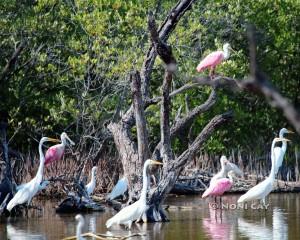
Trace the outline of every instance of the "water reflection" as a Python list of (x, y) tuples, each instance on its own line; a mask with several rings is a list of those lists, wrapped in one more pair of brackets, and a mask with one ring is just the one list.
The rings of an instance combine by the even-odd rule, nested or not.
[(11, 240), (42, 240), (46, 239), (46, 237), (40, 234), (34, 234), (29, 231), (19, 229), (15, 228), (11, 223), (7, 224), (6, 229), (7, 234), (7, 238)]
[(233, 239), (232, 234), (233, 236), (233, 231), (232, 226), (233, 226), (229, 221), (227, 216), (228, 212), (226, 211), (222, 211), (218, 209), (217, 210), (213, 209), (209, 209), (209, 218), (205, 218), (202, 220), (203, 228), (204, 230), (211, 239), (218, 240), (223, 240)]
[[(83, 214), (86, 223), (82, 232), (89, 232), (109, 234), (116, 236), (128, 236), (129, 234), (142, 233), (146, 234), (132, 239), (156, 240), (207, 239), (219, 240), (226, 239), (278, 239), (282, 240), (289, 239), (300, 239), (300, 218), (299, 214), (300, 210), (300, 194), (271, 194), (269, 201), (271, 204), (268, 210), (264, 211), (252, 210), (223, 210), (222, 215), (220, 210), (209, 209), (207, 202), (202, 201), (199, 197), (181, 197), (169, 199), (170, 208), (168, 214), (171, 221), (167, 223), (157, 223), (133, 224), (131, 231), (121, 226), (115, 226), (108, 230), (105, 226), (105, 222), (116, 212), (108, 208), (103, 212)], [(28, 218), (24, 217), (12, 218), (0, 218), (0, 239), (22, 240), (33, 239), (39, 240), (44, 239), (62, 239), (62, 238), (75, 235), (76, 227), (75, 214), (71, 214), (59, 215), (55, 213), (54, 207), (56, 203), (48, 201), (39, 203), (43, 206), (43, 212), (31, 212)], [(240, 195), (226, 195), (224, 201), (231, 203), (235, 203)]]
[(283, 211), (283, 210), (280, 209), (276, 207), (273, 209), (272, 220), (272, 225), (268, 225), (266, 217), (263, 217), (260, 222), (255, 222), (246, 221), (245, 219), (241, 218), (238, 219), (238, 229), (239, 233), (243, 236), (245, 236), (250, 239), (274, 239), (283, 240), (288, 239), (288, 227), (285, 215)]

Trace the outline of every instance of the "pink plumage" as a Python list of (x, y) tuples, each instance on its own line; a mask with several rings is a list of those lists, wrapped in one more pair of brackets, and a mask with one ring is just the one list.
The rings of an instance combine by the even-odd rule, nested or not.
[(64, 153), (64, 151), (65, 147), (61, 144), (58, 144), (53, 146), (48, 149), (45, 155), (45, 166), (46, 166), (53, 162), (61, 159)]
[(224, 192), (229, 190), (232, 186), (233, 185), (233, 181), (227, 178), (222, 178), (217, 180), (212, 184), (211, 184), (207, 190), (203, 193), (202, 198), (205, 198), (209, 196), (219, 196), (223, 195)]
[(224, 57), (223, 51), (216, 51), (211, 53), (202, 60), (197, 67), (197, 71), (200, 72), (206, 69), (207, 68), (214, 68), (223, 61)]

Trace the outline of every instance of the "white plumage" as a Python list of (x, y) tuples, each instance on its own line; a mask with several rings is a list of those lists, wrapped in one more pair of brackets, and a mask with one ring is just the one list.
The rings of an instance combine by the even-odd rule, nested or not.
[(93, 167), (92, 170), (91, 180), (85, 187), (88, 194), (90, 196), (93, 192), (95, 188), (96, 184), (96, 175), (97, 167)]
[(279, 141), (288, 141), (287, 139), (281, 138), (274, 138), (271, 149), (271, 155), (272, 165), (271, 172), (268, 178), (261, 182), (257, 185), (253, 187), (247, 192), (238, 199), (238, 203), (241, 203), (258, 199), (262, 201), (265, 206), (265, 197), (272, 191), (273, 187), (273, 183), (275, 179), (275, 163), (276, 159), (275, 158), (274, 151), (275, 143)]
[[(279, 169), (282, 165), (284, 156), (287, 148), (287, 142), (285, 141), (283, 141), (281, 147), (275, 147), (274, 150), (275, 160), (276, 158), (275, 165), (275, 174), (277, 174), (279, 170)], [(285, 136), (283, 135), (289, 133), (293, 133), (293, 132), (286, 129), (287, 128), (282, 128), (279, 133), (279, 137), (282, 138)]]
[(44, 142), (49, 141), (55, 142), (59, 142), (59, 140), (45, 137), (44, 137), (40, 140), (39, 147), (40, 163), (36, 176), (29, 182), (25, 184), (22, 184), (21, 187), (10, 201), (7, 206), (7, 210), (9, 211), (13, 210), (11, 209), (17, 205), (18, 205), (26, 203), (28, 206), (32, 199), (39, 190), (40, 188), (40, 184), (42, 180), (44, 164), (45, 160), (44, 155), (42, 150), (42, 146)]
[(84, 219), (82, 215), (79, 214), (75, 216), (75, 220), (76, 219), (78, 223), (76, 227), (76, 240), (85, 240), (85, 238), (81, 237), (82, 231), (82, 229), (84, 225)]
[(110, 194), (108, 194), (107, 199), (108, 200), (112, 200), (120, 196), (124, 195), (128, 188), (128, 181), (126, 177), (122, 177), (124, 178), (119, 179), (117, 183), (112, 190)]
[[(130, 229), (133, 222), (139, 219), (143, 218), (143, 217), (148, 208), (146, 201), (146, 197), (148, 188), (148, 180), (149, 180), (147, 176), (147, 167), (150, 165), (158, 164), (159, 165), (163, 165), (160, 162), (148, 159), (144, 164), (143, 171), (143, 187), (141, 193), (140, 199), (131, 205), (128, 206), (122, 209), (114, 216), (108, 220), (107, 220), (106, 224), (107, 228), (111, 227), (114, 224), (119, 224), (128, 225), (129, 230)], [(143, 220), (146, 221), (145, 217)]]

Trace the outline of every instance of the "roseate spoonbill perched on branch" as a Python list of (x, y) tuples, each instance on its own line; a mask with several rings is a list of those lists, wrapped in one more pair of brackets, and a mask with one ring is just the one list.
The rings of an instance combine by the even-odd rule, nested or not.
[(116, 215), (111, 218), (107, 220), (106, 225), (107, 228), (109, 228), (114, 224), (119, 224), (128, 225), (129, 230), (130, 229), (133, 222), (139, 219), (141, 219), (144, 214), (147, 210), (148, 208), (146, 200), (148, 188), (148, 182), (147, 169), (149, 165), (162, 165), (162, 163), (154, 160), (149, 159), (145, 161), (143, 169), (143, 185), (140, 197), (140, 199), (134, 203), (120, 210)]
[(89, 196), (92, 194), (95, 188), (96, 184), (96, 175), (97, 167), (94, 166), (92, 169), (91, 181), (85, 186), (87, 192)]
[(59, 140), (51, 138), (44, 137), (40, 140), (39, 147), (40, 162), (39, 167), (36, 176), (29, 182), (25, 184), (22, 184), (21, 187), (10, 201), (7, 206), (7, 211), (11, 211), (13, 207), (20, 204), (27, 203), (27, 207), (28, 206), (35, 194), (39, 191), (41, 182), (42, 182), (43, 172), (45, 159), (42, 148), (43, 143), (47, 141), (58, 142), (59, 142)]
[(271, 154), (272, 166), (270, 174), (268, 178), (261, 182), (257, 185), (253, 187), (244, 194), (238, 199), (238, 203), (243, 203), (248, 201), (257, 200), (261, 200), (261, 201), (265, 206), (265, 197), (272, 191), (273, 187), (273, 183), (275, 180), (275, 172), (276, 164), (275, 162), (276, 160), (274, 152), (275, 143), (281, 141), (290, 141), (290, 140), (283, 138), (274, 138), (272, 143), (271, 150)]
[(229, 171), (228, 175), (229, 179), (228, 178), (224, 178), (218, 179), (211, 184), (207, 190), (203, 193), (202, 198), (205, 198), (209, 196), (213, 196), (215, 197), (220, 196), (220, 203), (221, 201), (221, 197), (224, 193), (224, 192), (229, 190), (232, 187), (233, 183), (233, 177), (234, 173), (233, 171)]
[[(281, 147), (276, 147), (274, 148), (275, 162), (275, 174), (277, 174), (279, 169), (281, 166), (283, 162), (283, 160), (287, 147), (287, 141), (283, 141)], [(284, 134), (290, 133), (294, 133), (293, 132), (286, 129), (287, 128), (282, 128), (279, 133), (279, 138), (284, 138)]]
[(65, 146), (68, 144), (67, 139), (71, 145), (75, 145), (75, 144), (68, 136), (64, 131), (61, 135), (61, 143), (50, 147), (47, 151), (45, 157), (45, 167), (53, 162), (61, 159), (63, 155), (65, 150)]
[(222, 62), (223, 60), (227, 60), (230, 56), (230, 50), (234, 50), (230, 47), (230, 44), (229, 43), (225, 43), (223, 46), (223, 51), (215, 51), (206, 56), (198, 65), (197, 68), (196, 68), (198, 72), (200, 72), (208, 68), (210, 68), (209, 76), (212, 78), (215, 71), (216, 66)]

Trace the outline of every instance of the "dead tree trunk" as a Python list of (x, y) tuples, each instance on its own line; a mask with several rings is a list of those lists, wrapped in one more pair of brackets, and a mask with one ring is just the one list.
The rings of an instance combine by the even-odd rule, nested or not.
[[(214, 117), (194, 140), (187, 149), (179, 157), (175, 158), (172, 150), (171, 139), (176, 137), (179, 133), (183, 129), (189, 125), (202, 113), (209, 110), (213, 106), (217, 99), (216, 89), (212, 86), (212, 91), (206, 102), (194, 108), (170, 127), (171, 100), (172, 97), (200, 84), (189, 84), (171, 92), (171, 86), (173, 75), (176, 70), (176, 61), (172, 53), (171, 47), (166, 43), (169, 35), (175, 27), (177, 23), (186, 11), (192, 7), (193, 0), (181, 0), (177, 4), (170, 12), (166, 19), (157, 31), (154, 18), (150, 13), (149, 17), (148, 26), (152, 42), (151, 46), (147, 53), (140, 75), (137, 71), (131, 74), (131, 88), (133, 96), (132, 104), (126, 113), (122, 116), (120, 121), (110, 123), (108, 127), (112, 134), (122, 162), (124, 173), (129, 182), (129, 193), (131, 199), (138, 198), (141, 187), (142, 165), (145, 159), (149, 157), (147, 126), (144, 112), (146, 108), (152, 104), (156, 104), (161, 103), (160, 115), (161, 135), (161, 140), (155, 148), (153, 155), (163, 159), (164, 167), (163, 165), (162, 176), (158, 185), (149, 195), (148, 202), (150, 206), (147, 215), (149, 221), (164, 221), (168, 220), (160, 206), (174, 185), (179, 175), (188, 161), (190, 161), (194, 155), (201, 147), (204, 142), (210, 137), (214, 130), (233, 117), (231, 112), (225, 113)], [(162, 87), (162, 96), (151, 98), (149, 85), (153, 65), (157, 55), (161, 58), (165, 65), (165, 72)], [(131, 130), (136, 125), (137, 129), (137, 143), (133, 139)]]

